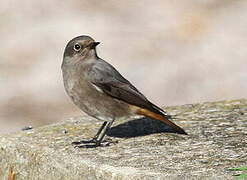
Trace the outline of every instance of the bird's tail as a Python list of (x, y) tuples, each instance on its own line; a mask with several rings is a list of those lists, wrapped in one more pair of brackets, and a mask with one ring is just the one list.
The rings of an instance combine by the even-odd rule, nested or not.
[(187, 133), (180, 127), (168, 119), (170, 119), (172, 118), (168, 115), (161, 115), (150, 111), (146, 109), (140, 108), (139, 107), (136, 111), (136, 114), (146, 116), (153, 119), (161, 121), (170, 127), (178, 133), (180, 134), (184, 134), (187, 135)]

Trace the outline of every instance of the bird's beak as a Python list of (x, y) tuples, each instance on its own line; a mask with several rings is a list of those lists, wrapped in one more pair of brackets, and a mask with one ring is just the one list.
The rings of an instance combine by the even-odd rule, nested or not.
[(94, 49), (99, 43), (100, 45), (100, 42), (92, 42), (87, 46), (91, 49)]

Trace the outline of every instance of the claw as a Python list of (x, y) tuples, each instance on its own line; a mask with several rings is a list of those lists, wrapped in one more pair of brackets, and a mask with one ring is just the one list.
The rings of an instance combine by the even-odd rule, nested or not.
[(101, 142), (96, 140), (97, 139), (93, 139), (89, 140), (85, 140), (72, 142), (73, 145), (76, 145), (73, 147), (78, 148), (89, 148), (104, 147), (111, 146), (109, 145), (114, 144), (118, 143), (118, 141), (114, 141), (110, 139), (106, 140), (108, 141), (105, 140)]
[(96, 144), (98, 142), (97, 139), (94, 138), (90, 140), (86, 140), (76, 141), (72, 142), (72, 145), (76, 145), (83, 144), (95, 143)]

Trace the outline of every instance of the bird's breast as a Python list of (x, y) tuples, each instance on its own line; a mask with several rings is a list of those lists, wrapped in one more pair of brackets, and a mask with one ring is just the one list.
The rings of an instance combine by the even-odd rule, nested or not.
[(103, 120), (107, 120), (114, 119), (119, 117), (128, 116), (130, 113), (129, 105), (126, 103), (116, 99), (107, 95), (98, 87), (94, 85), (88, 80), (85, 78), (87, 77), (82, 75), (84, 74), (75, 74), (75, 72), (65, 72), (67, 73), (63, 73), (64, 81), (64, 85), (67, 93), (70, 97), (74, 103), (76, 105), (83, 111), (88, 114), (98, 119)]

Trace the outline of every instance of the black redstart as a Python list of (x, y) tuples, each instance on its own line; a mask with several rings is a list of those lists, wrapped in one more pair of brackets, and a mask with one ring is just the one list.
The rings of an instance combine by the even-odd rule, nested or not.
[(80, 36), (70, 40), (65, 49), (63, 58), (62, 67), (63, 77), (65, 89), (68, 94), (76, 106), (89, 115), (104, 122), (93, 139), (88, 141), (83, 141), (75, 142), (75, 144), (86, 143), (94, 143), (95, 146), (99, 146), (103, 139), (107, 131), (110, 127), (115, 119), (127, 116), (142, 115), (152, 119), (161, 121), (172, 128), (176, 132), (182, 134), (187, 134), (184, 130), (172, 122), (170, 120), (170, 116), (166, 114), (163, 110), (152, 103), (141, 93), (127, 80), (111, 65), (97, 56), (96, 47), (99, 43), (94, 41), (95, 40), (88, 36)]

